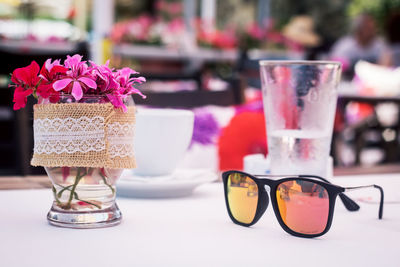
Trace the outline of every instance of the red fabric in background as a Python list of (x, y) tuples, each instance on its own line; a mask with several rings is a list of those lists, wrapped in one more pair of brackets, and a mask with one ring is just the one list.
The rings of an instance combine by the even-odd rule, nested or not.
[(223, 129), (218, 141), (219, 167), (220, 170), (228, 170), (232, 169), (241, 170), (243, 169), (243, 157), (250, 154), (261, 153), (265, 155), (267, 154), (267, 142), (265, 120), (263, 111), (244, 111), (234, 116), (231, 120), (227, 127)]

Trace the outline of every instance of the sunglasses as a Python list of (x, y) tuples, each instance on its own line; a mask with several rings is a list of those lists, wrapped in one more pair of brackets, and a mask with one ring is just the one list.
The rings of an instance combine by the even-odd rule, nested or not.
[[(377, 185), (371, 185), (352, 187), (342, 187), (332, 184), (327, 180), (321, 177), (309, 175), (280, 176), (262, 175), (252, 175), (242, 172), (233, 170), (222, 173), (224, 188), (226, 205), (228, 210), (228, 214), (234, 223), (244, 226), (250, 226), (256, 223), (261, 217), (265, 211), (269, 203), (269, 199), (265, 185), (269, 188), (273, 208), (278, 221), (282, 228), (287, 232), (295, 236), (309, 238), (321, 236), (326, 233), (330, 229), (332, 221), (336, 197), (339, 196), (346, 208), (350, 211), (355, 211), (359, 209), (359, 205), (343, 193), (346, 192), (371, 187), (379, 189), (381, 196), (379, 210), (379, 219), (382, 219), (384, 196), (383, 189)], [(272, 178), (282, 178), (275, 180)]]

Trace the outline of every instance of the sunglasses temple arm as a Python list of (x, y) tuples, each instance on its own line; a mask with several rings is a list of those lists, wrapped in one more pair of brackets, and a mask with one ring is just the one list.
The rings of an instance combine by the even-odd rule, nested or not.
[[(360, 208), (360, 206), (353, 200), (349, 197), (343, 193), (339, 193), (339, 196), (340, 198), (347, 210), (352, 211), (358, 211)], [(324, 178), (317, 176), (312, 176), (312, 177), (320, 180), (327, 183), (331, 184), (332, 183), (328, 180)]]
[(358, 204), (345, 194), (343, 193), (339, 193), (339, 196), (347, 210), (352, 211), (357, 211), (361, 208), (360, 207)]
[(382, 187), (379, 186), (374, 184), (374, 185), (361, 186), (353, 187), (348, 187), (344, 188), (345, 190), (345, 192), (347, 192), (351, 191), (365, 188), (369, 188), (371, 187), (379, 189), (380, 193), (380, 200), (379, 213), (378, 215), (379, 219), (382, 219), (383, 213), (384, 195), (384, 193)]

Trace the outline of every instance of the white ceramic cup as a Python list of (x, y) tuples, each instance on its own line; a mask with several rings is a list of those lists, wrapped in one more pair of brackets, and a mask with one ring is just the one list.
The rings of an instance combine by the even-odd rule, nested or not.
[(133, 170), (135, 175), (148, 176), (158, 176), (171, 174), (174, 170), (186, 151), (191, 141), (194, 123), (194, 113), (188, 110), (168, 109), (138, 108), (136, 115), (136, 121), (134, 142), (134, 146), (137, 168)]

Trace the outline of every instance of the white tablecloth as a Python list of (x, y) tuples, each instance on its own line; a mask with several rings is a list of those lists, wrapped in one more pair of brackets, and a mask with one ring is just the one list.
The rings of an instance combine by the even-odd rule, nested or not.
[[(400, 174), (333, 178), (333, 182), (342, 185), (356, 185), (372, 183), (381, 184), (384, 188), (387, 200), (393, 202), (384, 205), (384, 220), (378, 221), (378, 204), (360, 202), (361, 208), (358, 212), (347, 212), (338, 198), (332, 228), (326, 235), (313, 239), (306, 239), (291, 236), (281, 229), (270, 206), (259, 222), (250, 229), (233, 224), (227, 214), (223, 196), (222, 183), (216, 183), (199, 186), (191, 197), (176, 199), (135, 199), (119, 198), (118, 203), (123, 213), (123, 222), (117, 227), (86, 230), (64, 229), (47, 224), (46, 215), (52, 201), (51, 190), (40, 190), (0, 191), (0, 266), (130, 266), (400, 266)], [(369, 196), (378, 199), (378, 190), (372, 189), (354, 192), (356, 198)]]

